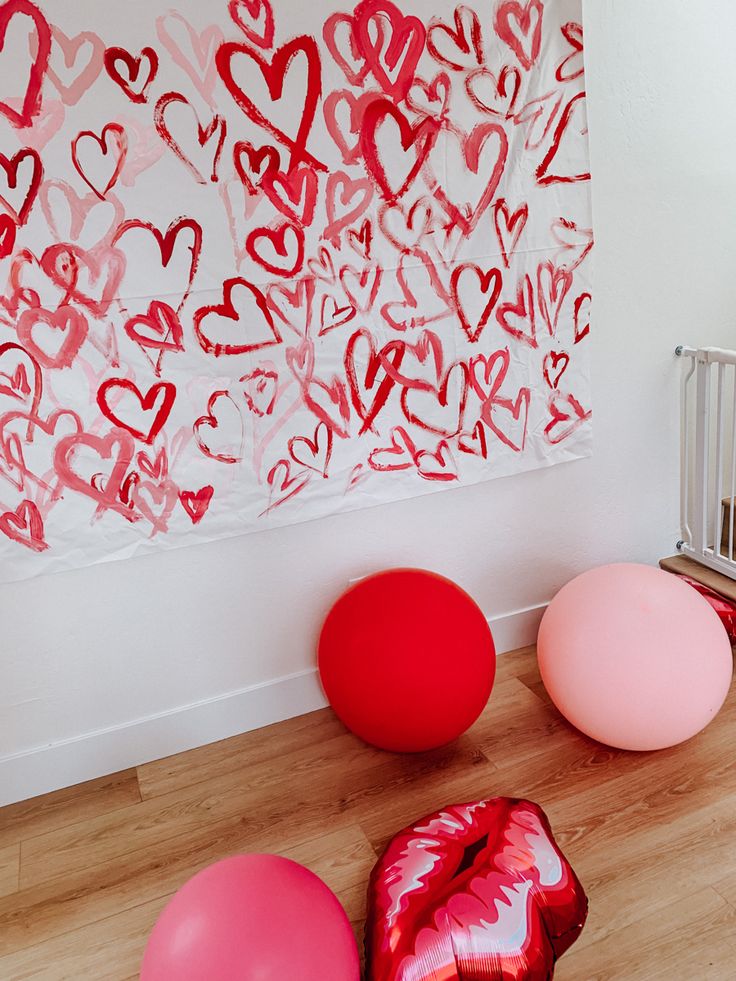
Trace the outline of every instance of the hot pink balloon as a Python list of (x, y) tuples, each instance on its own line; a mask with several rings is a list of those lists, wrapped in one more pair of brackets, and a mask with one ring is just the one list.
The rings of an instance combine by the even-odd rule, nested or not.
[(614, 564), (587, 571), (563, 587), (544, 614), (538, 637), (539, 668), (546, 690), (562, 714), (581, 731), (607, 745), (629, 750), (654, 750), (672, 746), (694, 736), (712, 720), (726, 699), (734, 668), (729, 639), (716, 613), (702, 596), (675, 576), (647, 565)]
[(334, 894), (315, 874), (291, 860), (271, 855), (251, 854), (225, 859), (199, 872), (178, 891), (164, 909), (154, 927), (145, 952), (140, 981), (360, 981), (359, 954), (348, 918)]

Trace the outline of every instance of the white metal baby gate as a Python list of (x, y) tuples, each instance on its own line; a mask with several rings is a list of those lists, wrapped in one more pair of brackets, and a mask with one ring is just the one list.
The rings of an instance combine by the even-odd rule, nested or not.
[(696, 349), (680, 346), (675, 353), (685, 359), (681, 384), (681, 498), (680, 511), (681, 539), (677, 548), (695, 560), (736, 580), (735, 500), (736, 494), (736, 352), (713, 348)]

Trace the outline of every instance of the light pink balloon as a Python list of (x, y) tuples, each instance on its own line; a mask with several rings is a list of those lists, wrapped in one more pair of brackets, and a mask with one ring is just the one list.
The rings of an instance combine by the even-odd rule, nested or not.
[(648, 565), (616, 564), (587, 571), (566, 585), (553, 600), (543, 618), (538, 637), (538, 660), (544, 686), (561, 713), (582, 732), (608, 745), (627, 750), (655, 750), (678, 744), (704, 729), (721, 708), (728, 692), (733, 671), (732, 651), (726, 633), (716, 613), (697, 592), (674, 576)]
[(206, 868), (186, 883), (165, 907), (153, 929), (143, 959), (140, 981), (359, 981), (359, 957), (356, 942), (346, 914), (334, 894), (315, 874), (293, 861), (276, 856), (255, 854), (231, 857)]

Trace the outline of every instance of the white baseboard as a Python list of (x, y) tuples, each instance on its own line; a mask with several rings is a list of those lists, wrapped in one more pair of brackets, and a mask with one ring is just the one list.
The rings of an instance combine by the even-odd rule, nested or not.
[(110, 728), (86, 733), (75, 738), (35, 748), (23, 753), (0, 758), (0, 806), (22, 800), (181, 752), (324, 707), (327, 703), (315, 668), (298, 673)]
[[(327, 704), (315, 668), (298, 673), (110, 728), (86, 733), (77, 737), (0, 758), (0, 807), (194, 748), (321, 708)], [(498, 654), (534, 643), (539, 622), (545, 606), (539, 605), (489, 619)]]
[(547, 607), (547, 602), (525, 608), (506, 614), (489, 618), (497, 653), (500, 654), (532, 645), (536, 642), (539, 626), (543, 615)]

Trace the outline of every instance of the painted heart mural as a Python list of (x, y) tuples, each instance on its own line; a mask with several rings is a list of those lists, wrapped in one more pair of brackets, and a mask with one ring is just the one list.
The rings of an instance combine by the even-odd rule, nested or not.
[(467, 804), (450, 806), (417, 822), (394, 836), (373, 871), (369, 887), (366, 932), (366, 981), (550, 981), (557, 960), (579, 937), (587, 917), (587, 899), (577, 876), (555, 842), (546, 815), (537, 804), (525, 800), (494, 798)]
[(90, 0), (62, 5), (30, 0), (0, 0), (0, 581), (189, 544), (473, 483), (577, 458), (590, 451), (589, 337), (591, 224), (581, 0), (488, 0), (466, 3), (376, 0), (308, 6), (289, 0), (141, 5), (135, 18)]

